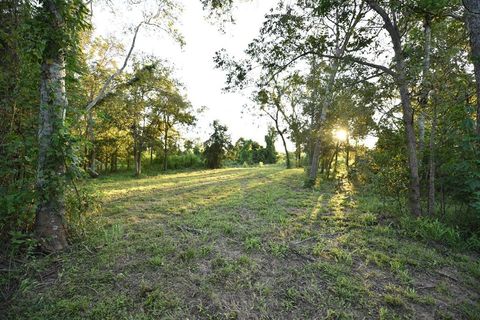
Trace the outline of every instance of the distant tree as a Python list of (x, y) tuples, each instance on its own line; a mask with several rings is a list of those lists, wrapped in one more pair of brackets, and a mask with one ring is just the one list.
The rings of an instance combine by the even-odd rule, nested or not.
[(275, 149), (275, 144), (276, 136), (277, 134), (275, 128), (271, 127), (268, 130), (267, 134), (265, 137), (266, 148), (265, 149), (265, 163), (270, 164), (276, 163), (277, 161), (277, 153)]
[(251, 140), (247, 140), (243, 138), (239, 138), (235, 144), (234, 148), (236, 155), (235, 154), (235, 159), (238, 163), (242, 164), (246, 163), (248, 164), (252, 164), (253, 162), (251, 148)]
[(228, 150), (231, 148), (231, 139), (227, 132), (227, 127), (220, 124), (218, 120), (215, 120), (212, 125), (214, 131), (208, 140), (204, 144), (204, 154), (206, 161), (206, 166), (211, 169), (218, 168), (222, 167), (222, 161), (224, 160)]

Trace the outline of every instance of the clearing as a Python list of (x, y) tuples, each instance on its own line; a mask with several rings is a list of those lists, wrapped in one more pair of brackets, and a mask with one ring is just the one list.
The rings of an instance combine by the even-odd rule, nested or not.
[(170, 174), (134, 179), (124, 175), (114, 175), (94, 181), (103, 194), (103, 208), (92, 233), (83, 241), (75, 244), (65, 253), (34, 259), (29, 262), (27, 275), (4, 313), (7, 319), (367, 319), (479, 319), (480, 264), (476, 255), (409, 238), (386, 213), (378, 213), (379, 199), (358, 195), (347, 182), (323, 182), (314, 190), (302, 188), (303, 171), (299, 169), (285, 170), (275, 165), (257, 168), (238, 168)]

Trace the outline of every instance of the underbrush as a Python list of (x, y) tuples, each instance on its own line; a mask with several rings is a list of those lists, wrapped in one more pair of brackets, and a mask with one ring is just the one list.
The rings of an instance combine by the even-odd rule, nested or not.
[(480, 237), (478, 232), (461, 228), (458, 224), (453, 223), (451, 219), (447, 219), (455, 214), (451, 211), (445, 216), (440, 217), (434, 216), (413, 217), (409, 214), (406, 201), (398, 198), (388, 197), (384, 195), (373, 194), (372, 192), (363, 190), (358, 198), (359, 200), (359, 208), (365, 211), (372, 212), (387, 219), (390, 223), (394, 223), (405, 236), (410, 237), (424, 241), (436, 242), (454, 248), (473, 251), (480, 252)]

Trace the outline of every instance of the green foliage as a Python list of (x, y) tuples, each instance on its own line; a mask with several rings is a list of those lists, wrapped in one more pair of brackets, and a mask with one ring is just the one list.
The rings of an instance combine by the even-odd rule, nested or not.
[(66, 216), (65, 218), (71, 240), (83, 240), (88, 233), (95, 232), (95, 217), (101, 206), (100, 196), (92, 186), (84, 183), (77, 186), (77, 182), (71, 182), (68, 186), (65, 194)]
[(200, 156), (193, 153), (188, 153), (188, 152), (183, 154), (173, 155), (168, 156), (167, 161), (168, 168), (173, 170), (180, 169), (192, 168), (195, 169), (203, 168), (204, 166), (204, 161)]
[(231, 139), (227, 132), (227, 127), (222, 125), (216, 120), (215, 120), (212, 125), (214, 131), (208, 140), (204, 144), (204, 156), (206, 160), (206, 167), (212, 169), (216, 168), (220, 168), (224, 159), (226, 158), (227, 152), (231, 147)]
[(446, 225), (435, 219), (422, 218), (414, 219), (408, 216), (404, 216), (400, 221), (402, 227), (406, 230), (412, 235), (420, 238), (425, 240), (436, 241), (447, 244), (451, 246), (458, 246), (462, 244), (462, 238), (460, 232), (456, 229), (452, 227)]

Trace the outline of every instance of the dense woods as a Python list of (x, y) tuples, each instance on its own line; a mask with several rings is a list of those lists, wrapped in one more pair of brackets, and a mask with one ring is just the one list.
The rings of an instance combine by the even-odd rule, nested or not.
[[(276, 164), (292, 171), (302, 168), (302, 181), (293, 180), (296, 188), (318, 192), (327, 183), (348, 184), (350, 189), (376, 199), (398, 228), (468, 252), (480, 250), (480, 0), (328, 0), (278, 1), (266, 15), (260, 29), (240, 56), (219, 47), (212, 61), (225, 75), (225, 91), (247, 93), (250, 103), (241, 108), (269, 125), (263, 142), (243, 137), (233, 142), (228, 126), (213, 118), (206, 140), (187, 135), (205, 116), (205, 107), (190, 103), (187, 88), (178, 79), (174, 62), (137, 52), (137, 36), (146, 30), (161, 32), (182, 47), (184, 40), (177, 28), (182, 6), (189, 4), (171, 0), (125, 1), (128, 9), (143, 6), (143, 19), (128, 31), (128, 47), (116, 38), (95, 35), (92, 0), (51, 0), (33, 1), (3, 0), (0, 5), (0, 231), (2, 261), (35, 253), (58, 253), (85, 240), (93, 212), (101, 210), (102, 198), (95, 190), (95, 183), (120, 174), (139, 181), (150, 174), (167, 175), (180, 170), (263, 167)], [(208, 20), (221, 28), (235, 20), (236, 1), (229, 0), (200, 0)], [(111, 10), (124, 10), (115, 3), (106, 1)], [(200, 229), (184, 229), (191, 233), (202, 234)]]

